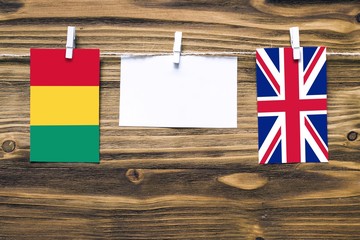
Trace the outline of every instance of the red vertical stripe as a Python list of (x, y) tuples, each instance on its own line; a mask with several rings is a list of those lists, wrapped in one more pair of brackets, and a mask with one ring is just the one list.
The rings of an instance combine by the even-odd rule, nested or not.
[(284, 106), (286, 109), (285, 118), (286, 116), (286, 143), (287, 163), (294, 163), (301, 162), (300, 147), (300, 129), (299, 88), (299, 76), (298, 61), (293, 59), (292, 48), (284, 48), (285, 68), (285, 91), (286, 105)]

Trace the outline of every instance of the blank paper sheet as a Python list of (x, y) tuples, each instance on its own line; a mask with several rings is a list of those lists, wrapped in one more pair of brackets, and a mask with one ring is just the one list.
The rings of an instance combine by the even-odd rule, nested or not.
[(191, 128), (237, 128), (237, 57), (192, 56), (182, 56), (179, 65), (172, 62), (173, 56), (148, 56), (144, 57), (134, 56), (121, 57), (120, 113), (119, 120), (119, 126)]

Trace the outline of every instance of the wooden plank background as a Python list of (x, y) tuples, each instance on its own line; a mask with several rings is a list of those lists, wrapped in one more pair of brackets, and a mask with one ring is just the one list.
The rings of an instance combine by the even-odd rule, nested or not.
[[(360, 82), (359, 78), (360, 56), (328, 55), (328, 119), (330, 164), (303, 164), (259, 166), (257, 162), (257, 127), (255, 77), (255, 60), (253, 55), (240, 55), (238, 62), (238, 129), (174, 129), (118, 128), (118, 116), (120, 61), (116, 56), (104, 56), (101, 60), (101, 164), (29, 164), (29, 57), (8, 57), (1, 55), (0, 63), (0, 239), (267, 239), (360, 239), (360, 136)], [(301, 30), (301, 46), (328, 46), (328, 53), (360, 53), (360, 1), (240, 0), (109, 0), (105, 1), (85, 0), (8, 0), (0, 2), (0, 54), (29, 54), (29, 48), (64, 48), (66, 40), (66, 27), (74, 24), (77, 28), (77, 48), (100, 48), (102, 52), (172, 52), (173, 31), (183, 31), (183, 51), (209, 52), (216, 51), (253, 51), (257, 48), (289, 46), (289, 27), (299, 26)], [(76, 148), (77, 143), (69, 139), (68, 148)]]

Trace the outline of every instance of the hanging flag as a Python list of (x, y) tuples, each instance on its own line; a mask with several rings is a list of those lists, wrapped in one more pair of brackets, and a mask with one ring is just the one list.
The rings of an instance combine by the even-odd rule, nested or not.
[(256, 56), (257, 94), (258, 110), (259, 164), (284, 163), (317, 162), (328, 162), (328, 154), (327, 125), (326, 47), (305, 47), (301, 49), (301, 60), (293, 60), (293, 52), (292, 48), (273, 48), (257, 49)]
[(73, 49), (73, 59), (65, 59), (65, 49), (30, 49), (30, 162), (99, 162), (99, 81), (100, 53), (98, 49)]

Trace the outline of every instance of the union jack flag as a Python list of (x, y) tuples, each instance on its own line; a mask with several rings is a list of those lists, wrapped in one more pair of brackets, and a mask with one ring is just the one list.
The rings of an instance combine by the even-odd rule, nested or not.
[(301, 49), (301, 60), (293, 60), (293, 52), (292, 48), (273, 48), (257, 49), (256, 54), (257, 93), (258, 109), (258, 125), (259, 159), (259, 164), (286, 163), (315, 162), (328, 162), (328, 154), (327, 123), (326, 52), (326, 47), (305, 47)]

